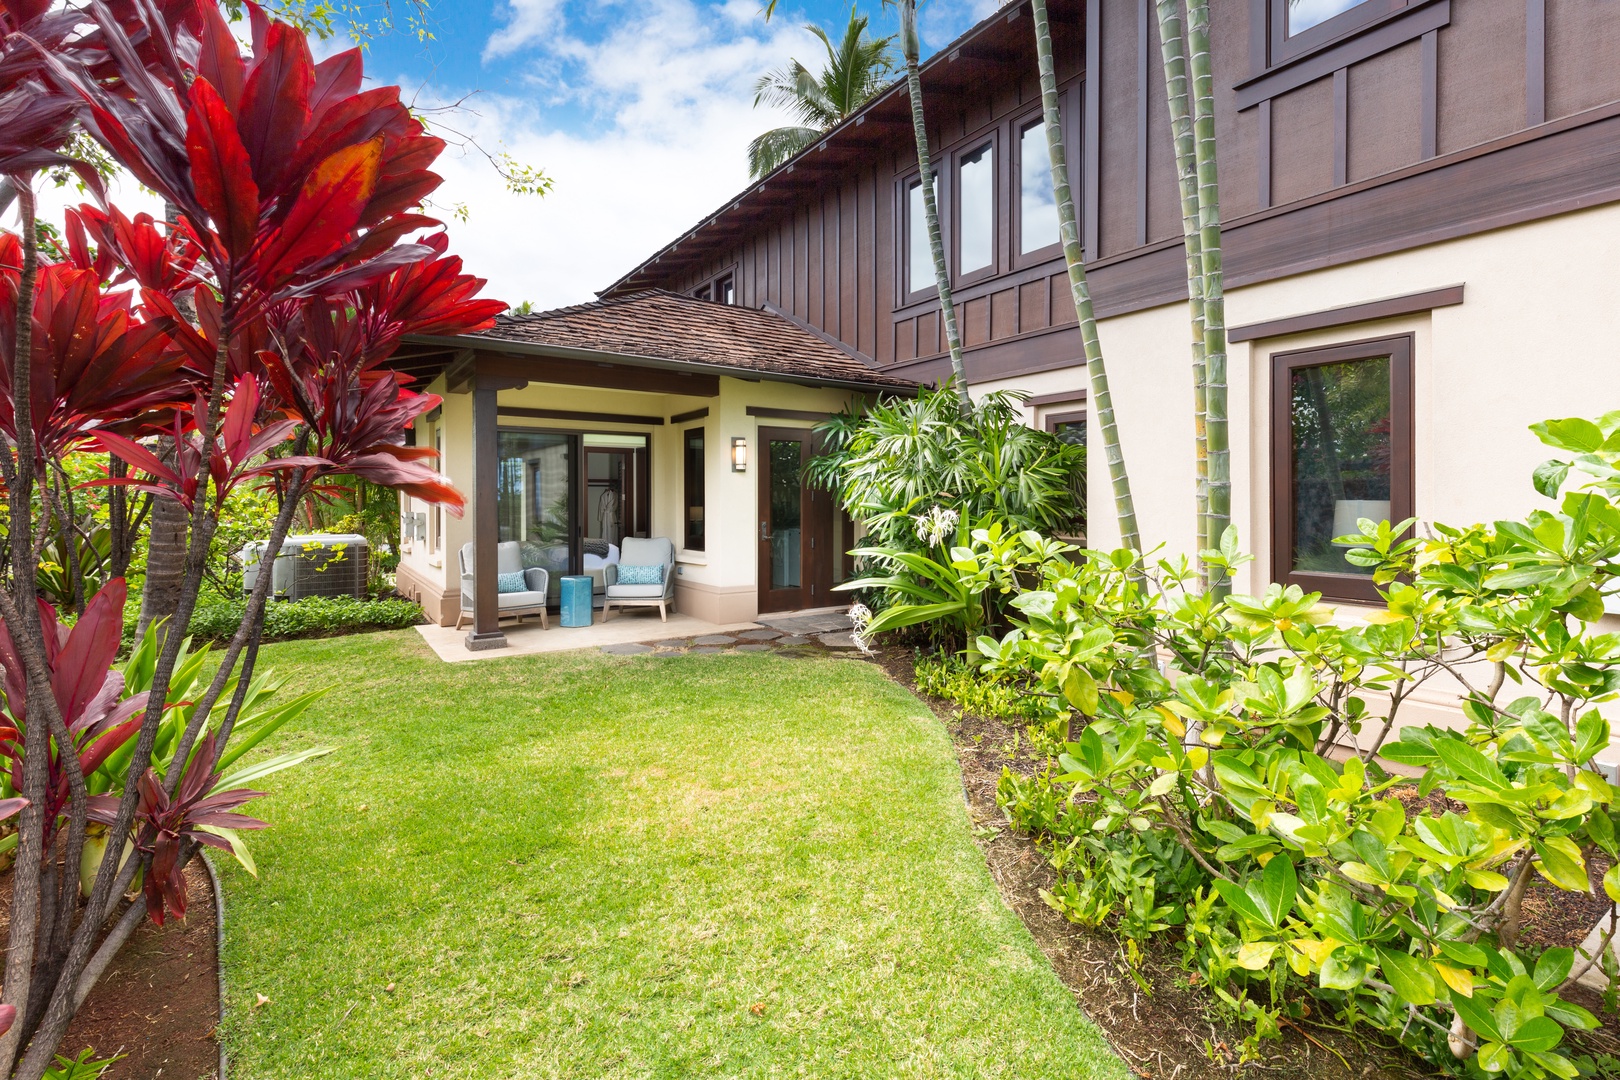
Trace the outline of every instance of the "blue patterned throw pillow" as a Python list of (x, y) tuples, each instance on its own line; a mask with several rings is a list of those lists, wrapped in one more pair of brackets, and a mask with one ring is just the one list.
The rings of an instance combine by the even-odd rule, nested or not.
[(665, 567), (661, 564), (645, 565), (628, 565), (622, 564), (618, 566), (617, 579), (619, 584), (630, 585), (658, 585), (663, 583)]
[(516, 593), (529, 591), (524, 572), (519, 571), (510, 573), (502, 573), (498, 575), (498, 593)]

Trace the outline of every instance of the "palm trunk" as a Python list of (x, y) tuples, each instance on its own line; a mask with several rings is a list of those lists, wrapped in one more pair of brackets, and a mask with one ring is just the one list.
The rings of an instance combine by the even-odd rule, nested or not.
[(960, 337), (940, 228), (933, 170), (929, 151), (920, 79), (919, 54), (920, 49), (916, 25), (916, 0), (901, 0), (902, 43), (906, 64), (907, 82), (930, 247), (953, 375), (960, 402), (966, 407), (970, 402)]
[[(1231, 478), (1227, 410), (1227, 353), (1212, 70), (1209, 37), (1209, 9), (1207, 0), (1188, 0), (1188, 33), (1193, 94), (1193, 116), (1198, 182), (1200, 235), (1205, 331), (1206, 441), (1208, 464), (1208, 511), (1203, 541), (1207, 548), (1218, 548), (1230, 521)], [(1218, 597), (1230, 592), (1230, 579), (1224, 575), (1210, 587)]]
[[(1206, 435), (1206, 406), (1205, 311), (1200, 229), (1200, 207), (1195, 139), (1193, 129), (1191, 97), (1179, 0), (1159, 0), (1157, 8), (1170, 119), (1175, 151), (1187, 266), (1195, 417), (1195, 467), (1196, 545), (1202, 547), (1209, 529), (1209, 480)], [(1206, 586), (1208, 582), (1207, 568), (1203, 569)]]
[(1045, 0), (1032, 0), (1045, 132), (1047, 136), (1054, 194), (1059, 216), (1060, 234), (1091, 385), (1091, 404), (1098, 421), (1115, 502), (1122, 546), (1138, 551), (1142, 550), (1130, 486), (1118, 438), (1107, 375), (1086, 277), (1063, 140), (1049, 20)]

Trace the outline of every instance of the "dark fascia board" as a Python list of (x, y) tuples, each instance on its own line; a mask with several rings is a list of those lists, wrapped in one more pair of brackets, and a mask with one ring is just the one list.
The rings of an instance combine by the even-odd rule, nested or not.
[[(873, 95), (860, 109), (826, 132), (822, 139), (802, 150), (772, 172), (754, 182), (713, 211), (705, 215), (694, 225), (668, 244), (638, 264), (607, 287), (597, 292), (597, 296), (608, 296), (623, 289), (652, 265), (675, 251), (705, 228), (723, 217), (741, 209), (742, 204), (775, 183), (779, 184), (808, 156), (825, 149), (842, 135), (863, 125), (879, 109), (907, 93), (905, 76), (901, 76), (886, 88)], [(1013, 22), (1024, 14), (1025, 0), (1018, 0), (994, 12), (939, 50), (920, 66), (919, 76), (927, 94), (927, 81), (938, 71), (948, 69), (972, 43), (1001, 24)]]
[(460, 350), (494, 352), (521, 357), (556, 358), (668, 371), (719, 375), (750, 381), (768, 381), (827, 388), (908, 393), (908, 388), (891, 386), (884, 382), (808, 376), (723, 365), (635, 355), (599, 350), (481, 337), (446, 337), (435, 335), (410, 335), (405, 340), (418, 344), (434, 345)]
[(1350, 305), (1294, 316), (1246, 324), (1230, 328), (1227, 335), (1230, 342), (1241, 342), (1341, 327), (1462, 304), (1464, 300), (1464, 284), (1450, 286)]
[(1041, 406), (1056, 404), (1083, 403), (1088, 400), (1088, 389), (1081, 388), (1075, 390), (1030, 396), (1025, 401), (1026, 405)]

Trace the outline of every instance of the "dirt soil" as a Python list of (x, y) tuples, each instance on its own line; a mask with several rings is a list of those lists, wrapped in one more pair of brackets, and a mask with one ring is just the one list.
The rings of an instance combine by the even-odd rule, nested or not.
[[(1019, 914), (1063, 982), (1138, 1076), (1158, 1080), (1207, 1080), (1284, 1075), (1321, 1080), (1441, 1076), (1434, 1068), (1366, 1026), (1350, 1032), (1304, 1020), (1301, 1024), (1285, 1020), (1280, 1038), (1260, 1043), (1260, 1060), (1239, 1063), (1240, 1048), (1251, 1027), (1227, 1022), (1214, 1010), (1212, 994), (1189, 983), (1172, 946), (1150, 953), (1139, 972), (1152, 989), (1145, 992), (1133, 978), (1116, 937), (1070, 923), (1039, 898), (1057, 879), (1030, 838), (1013, 833), (994, 796), (1003, 767), (1030, 776), (1044, 763), (1029, 751), (1022, 725), (964, 715), (957, 705), (916, 691), (911, 649), (889, 648), (873, 656), (892, 678), (918, 695), (947, 726), (959, 755), (965, 794), (978, 841), (1006, 903)], [(1608, 904), (1550, 888), (1532, 891), (1526, 900), (1526, 940), (1541, 945), (1578, 944)], [(1579, 987), (1565, 994), (1606, 1021), (1603, 1029), (1571, 1038), (1573, 1052), (1620, 1054), (1620, 1036), (1614, 1013), (1602, 1013), (1599, 995)], [(1600, 879), (1606, 865), (1592, 869)]]
[(187, 917), (183, 922), (171, 921), (161, 928), (147, 921), (131, 938), (77, 1015), (62, 1046), (69, 1057), (90, 1046), (97, 1059), (125, 1055), (102, 1075), (102, 1080), (216, 1080), (218, 1061), (217, 1029), (219, 1021), (215, 904), (208, 874), (198, 857), (185, 870), (188, 887)]

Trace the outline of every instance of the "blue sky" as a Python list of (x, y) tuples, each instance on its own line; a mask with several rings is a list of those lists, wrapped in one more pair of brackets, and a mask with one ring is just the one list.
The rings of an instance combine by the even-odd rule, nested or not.
[[(586, 300), (747, 184), (745, 146), (757, 133), (784, 122), (786, 117), (752, 106), (752, 86), (759, 75), (796, 57), (817, 68), (823, 54), (803, 23), (841, 30), (850, 8), (836, 0), (786, 2), (768, 26), (761, 18), (759, 0), (440, 0), (427, 13), (433, 40), (422, 42), (403, 32), (376, 36), (368, 44), (367, 71), (380, 82), (398, 82), (422, 109), (462, 102), (456, 111), (435, 113), (453, 144), (440, 161), (442, 205), (466, 204), (467, 221), (450, 221), (452, 244), (474, 272), (491, 279), (485, 293), (515, 303), (528, 300), (544, 308)], [(1000, 0), (925, 0), (920, 23), (926, 51), (939, 47), (997, 7)], [(510, 194), (478, 148), (543, 168), (555, 180), (555, 190), (543, 198)], [(880, 34), (894, 32), (896, 15), (874, 0), (860, 4)], [(472, 136), (477, 145), (455, 139), (455, 131)]]

